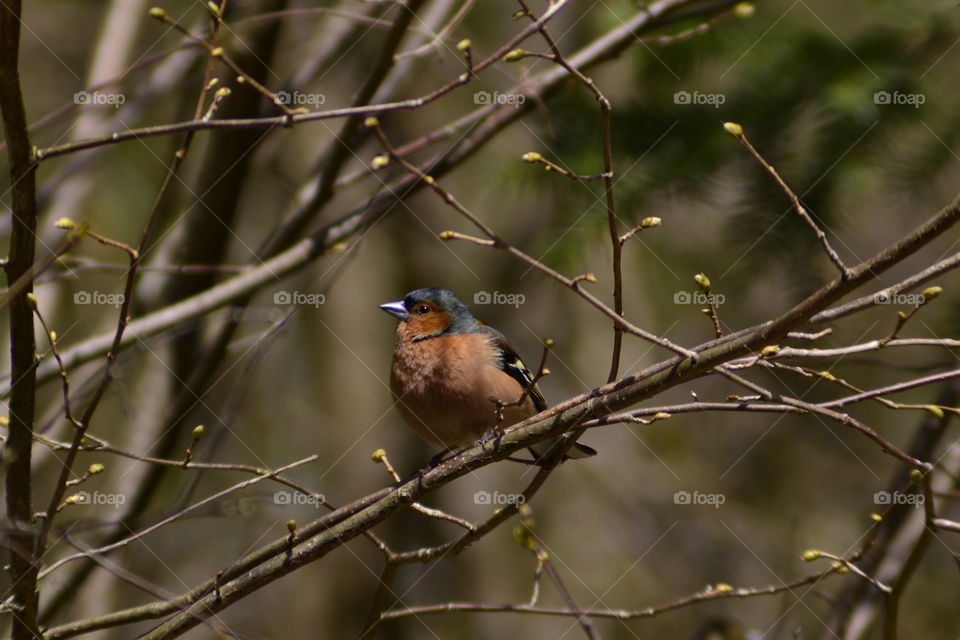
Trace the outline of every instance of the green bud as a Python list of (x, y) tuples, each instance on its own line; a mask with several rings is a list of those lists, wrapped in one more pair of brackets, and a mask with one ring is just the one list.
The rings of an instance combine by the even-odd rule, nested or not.
[(533, 550), (537, 547), (532, 531), (526, 527), (521, 525), (513, 528), (512, 532), (515, 540), (519, 545), (526, 549)]
[(733, 122), (725, 122), (723, 126), (726, 131), (731, 135), (738, 138), (743, 136), (743, 129), (741, 125)]

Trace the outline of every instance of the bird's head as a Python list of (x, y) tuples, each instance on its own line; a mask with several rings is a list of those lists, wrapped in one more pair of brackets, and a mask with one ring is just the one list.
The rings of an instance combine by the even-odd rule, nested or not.
[(398, 337), (405, 340), (418, 341), (440, 336), (476, 332), (479, 325), (467, 306), (462, 302), (450, 290), (435, 288), (422, 288), (410, 292), (401, 300), (383, 304), (379, 307), (399, 320)]

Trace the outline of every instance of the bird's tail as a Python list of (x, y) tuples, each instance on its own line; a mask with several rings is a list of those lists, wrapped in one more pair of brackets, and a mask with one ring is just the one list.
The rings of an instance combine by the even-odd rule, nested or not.
[[(537, 464), (542, 464), (553, 456), (565, 443), (568, 436), (562, 436), (527, 447), (534, 456)], [(591, 457), (597, 454), (597, 451), (586, 445), (577, 442), (565, 452), (564, 460), (573, 459), (579, 459)]]

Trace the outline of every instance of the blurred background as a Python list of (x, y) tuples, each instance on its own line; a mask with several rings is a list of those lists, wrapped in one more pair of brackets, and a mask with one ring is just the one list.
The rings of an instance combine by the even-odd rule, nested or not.
[[(403, 475), (424, 465), (435, 452), (404, 428), (386, 386), (396, 322), (376, 307), (423, 285), (451, 288), (484, 320), (503, 331), (532, 368), (546, 337), (556, 342), (541, 389), (551, 405), (605, 383), (613, 338), (609, 322), (569, 291), (501, 251), (437, 238), (439, 231), (477, 232), (434, 194), (422, 190), (375, 209), (404, 172), (367, 169), (381, 147), (358, 127), (334, 119), (283, 127), (198, 133), (152, 230), (133, 306), (134, 319), (214, 286), (325, 226), (373, 211), (327, 255), (261, 289), (246, 306), (216, 311), (135, 343), (124, 351), (90, 432), (127, 451), (181, 460), (197, 424), (206, 427), (193, 459), (275, 468), (316, 452), (320, 459), (287, 474), (339, 506), (391, 482), (370, 454), (382, 447)], [(617, 208), (623, 233), (649, 215), (663, 220), (624, 245), (625, 314), (634, 324), (686, 346), (712, 339), (712, 325), (691, 300), (698, 271), (710, 276), (724, 330), (734, 331), (773, 317), (834, 277), (835, 271), (778, 186), (721, 125), (734, 120), (803, 200), (848, 265), (868, 259), (953, 200), (960, 184), (956, 79), (960, 69), (960, 16), (955, 2), (795, 2), (772, 0), (734, 9), (732, 3), (682, 2), (662, 26), (636, 34), (640, 41), (587, 71), (612, 103)], [(905, 486), (902, 467), (860, 434), (814, 417), (696, 412), (651, 424), (594, 428), (582, 438), (600, 455), (561, 466), (531, 504), (542, 541), (580, 607), (632, 610), (662, 604), (712, 585), (778, 586), (828, 566), (800, 558), (811, 547), (844, 556), (864, 546), (879, 492)], [(552, 69), (549, 60), (493, 64), (468, 84), (425, 107), (381, 115), (384, 132), (399, 147), (482, 109), (484, 92), (523, 97), (518, 117), (444, 172), (440, 183), (504, 239), (565, 274), (596, 273), (592, 292), (611, 301), (610, 247), (601, 183), (569, 180), (519, 159), (531, 150), (578, 174), (602, 171), (600, 116), (592, 94), (568, 78), (542, 96), (526, 98), (522, 83)], [(136, 0), (84, 3), (54, 0), (25, 5), (22, 74), (34, 144), (42, 147), (193, 117), (207, 59), (201, 50), (147, 14), (150, 4)], [(70, 563), (40, 583), (46, 624), (53, 625), (179, 594), (285, 532), (289, 518), (305, 524), (325, 511), (309, 504), (287, 504), (266, 481), (222, 499), (109, 555), (110, 570)], [(374, 69), (401, 8), (391, 3), (266, 0), (229, 5), (221, 43), (246, 72), (312, 110), (350, 106)], [(186, 637), (295, 638), (356, 637), (362, 629), (383, 563), (378, 550), (361, 538), (247, 598)], [(105, 146), (44, 161), (38, 177), (42, 210), (38, 247), (52, 247), (63, 234), (52, 223), (64, 215), (135, 246), (182, 133)], [(709, 627), (776, 638), (880, 637), (879, 625), (862, 621), (848, 637), (836, 631), (840, 614), (873, 602), (854, 577), (836, 576), (775, 596), (707, 602), (647, 619), (594, 622), (603, 638), (704, 638)], [(113, 504), (75, 505), (61, 513), (51, 559), (125, 535), (248, 477), (240, 473), (171, 471), (104, 453), (81, 453), (77, 469), (101, 462), (107, 469), (82, 487), (112, 497)], [(368, 103), (422, 97), (465, 70), (454, 43), (470, 37), (475, 61), (494, 52), (528, 22), (511, 18), (517, 4), (421, 1), (389, 74)], [(535, 559), (514, 541), (511, 521), (456, 557), (400, 571), (396, 607), (454, 601), (521, 603), (531, 598)], [(127, 258), (120, 251), (85, 240), (42, 277), (36, 293), (63, 351), (114, 328)], [(935, 535), (899, 608), (903, 637), (958, 638), (957, 535)], [(426, 616), (385, 623), (381, 638), (574, 637), (581, 633), (569, 618), (467, 613)], [(954, 350), (895, 348), (805, 364), (867, 389), (957, 367)], [(957, 468), (956, 428), (927, 413), (862, 402), (850, 411), (903, 449), (930, 439), (928, 458)], [(478, 492), (517, 493), (531, 476), (528, 467), (504, 461), (466, 476), (432, 495), (425, 503), (474, 521), (492, 512)], [(624, 25), (640, 11), (633, 2), (566, 6), (548, 27), (567, 57)], [(397, 551), (439, 544), (461, 534), (457, 526), (404, 512), (375, 529)], [(934, 282), (946, 291), (905, 327), (904, 337), (958, 337), (958, 278), (950, 273)], [(887, 336), (906, 304), (891, 304), (836, 322), (830, 335), (807, 347), (839, 347)], [(848, 394), (825, 379), (750, 371), (751, 380), (815, 403)], [(214, 74), (233, 91), (216, 118), (277, 115), (276, 108), (218, 65)], [(957, 250), (952, 231), (857, 294), (888, 286)], [(656, 406), (745, 393), (724, 379), (705, 378), (643, 403)], [(37, 419), (46, 437), (69, 441), (58, 380), (43, 385)], [(410, 156), (417, 163), (433, 162), (478, 136), (475, 119)], [(166, 15), (201, 36), (211, 24), (204, 3), (165, 0)], [(620, 374), (636, 373), (670, 354), (627, 337)], [(37, 445), (35, 491), (41, 509), (60, 467), (56, 455)], [(957, 388), (928, 386), (890, 397), (898, 402), (957, 404)], [(103, 358), (69, 371), (78, 406), (102, 374)], [(147, 622), (89, 636), (126, 639), (153, 626)], [(722, 495), (722, 504), (686, 504), (676, 493)], [(545, 581), (539, 604), (564, 606), (555, 588)], [(548, 51), (534, 35), (521, 45), (532, 52)], [(890, 514), (893, 521), (916, 513), (907, 505)], [(460, 9), (465, 15), (430, 46)]]

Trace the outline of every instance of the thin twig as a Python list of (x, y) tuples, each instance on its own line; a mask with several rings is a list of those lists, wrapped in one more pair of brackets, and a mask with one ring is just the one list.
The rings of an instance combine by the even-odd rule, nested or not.
[(447, 36), (453, 29), (467, 14), (474, 4), (475, 0), (465, 0), (454, 15), (434, 36), (431, 41), (412, 50), (403, 52), (396, 54), (395, 59), (398, 61), (411, 57), (418, 57), (426, 54), (438, 48)]
[[(77, 424), (74, 429), (73, 441), (62, 463), (60, 474), (49, 501), (47, 510), (35, 542), (35, 557), (42, 557), (47, 545), (49, 533), (59, 506), (62, 502), (72, 468), (85, 434), (96, 411), (113, 380), (113, 369), (120, 351), (129, 320), (138, 266), (163, 203), (190, 149), (194, 133), (188, 132), (173, 157), (146, 219), (137, 248), (93, 232), (89, 228), (85, 228), (85, 234), (108, 246), (120, 249), (129, 255), (129, 268), (126, 275), (123, 297), (118, 314), (118, 322), (106, 356), (106, 361), (101, 379)], [(208, 92), (212, 86), (212, 60), (208, 60), (203, 81), (194, 112), (194, 117), (198, 118), (202, 114)], [(215, 44), (219, 36), (220, 21), (216, 20), (210, 35), (210, 42)], [(57, 363), (63, 371), (65, 361), (62, 357)], [(221, 0), (220, 9), (221, 14), (228, 0)]]
[(742, 128), (739, 124), (727, 123), (726, 128), (751, 154), (769, 174), (788, 197), (797, 213), (813, 231), (831, 262), (838, 268), (842, 279), (849, 278), (851, 274), (849, 269), (843, 262), (831, 245), (826, 235), (802, 204), (797, 196), (781, 177), (774, 167), (766, 161), (750, 142), (744, 133)]
[[(604, 185), (604, 197), (612, 254), (613, 294), (614, 301), (613, 312), (618, 318), (623, 318), (624, 312), (623, 296), (622, 251), (623, 244), (620, 240), (620, 234), (615, 204), (614, 189), (615, 185), (612, 152), (611, 104), (593, 80), (585, 75), (564, 58), (558, 46), (545, 27), (541, 25), (538, 30), (552, 52), (552, 61), (559, 65), (592, 93), (600, 108), (601, 140), (603, 163), (602, 177)], [(610, 366), (607, 382), (613, 382), (618, 376), (622, 347), (624, 328), (620, 323), (614, 322), (614, 335)], [(517, 0), (525, 14), (536, 23), (537, 21), (524, 0)]]
[(60, 567), (75, 560), (86, 558), (92, 555), (101, 555), (125, 546), (162, 527), (206, 505), (214, 502), (230, 494), (243, 489), (267, 479), (275, 478), (278, 474), (296, 467), (319, 459), (319, 455), (315, 454), (283, 466), (275, 470), (241, 482), (213, 494), (115, 543), (80, 553), (67, 556), (58, 560), (40, 572), (39, 578), (45, 577)]
[(918, 460), (903, 451), (867, 425), (847, 414), (835, 411), (829, 407), (808, 403), (791, 397), (775, 394), (721, 366), (716, 369), (718, 373), (759, 394), (768, 400), (781, 402), (807, 411), (811, 413), (824, 416), (856, 430), (863, 434), (878, 444), (884, 452), (910, 466), (927, 472), (931, 467), (930, 463)]
[(386, 612), (382, 617), (389, 619), (438, 613), (461, 612), (497, 612), (526, 613), (555, 616), (581, 616), (624, 620), (653, 617), (666, 612), (686, 607), (695, 603), (732, 598), (744, 598), (773, 595), (794, 590), (799, 587), (820, 582), (838, 570), (832, 567), (829, 571), (812, 575), (783, 584), (764, 587), (720, 589), (710, 587), (702, 591), (665, 604), (636, 610), (620, 609), (589, 609), (585, 611), (578, 611), (568, 608), (537, 607), (523, 604), (513, 604), (499, 605), (462, 602), (453, 602), (404, 608)]
[(515, 530), (515, 536), (522, 545), (533, 554), (537, 562), (537, 571), (534, 582), (535, 587), (530, 607), (536, 602), (538, 591), (540, 570), (543, 569), (554, 584), (569, 610), (577, 612), (577, 622), (584, 632), (586, 636), (592, 640), (597, 640), (598, 636), (582, 608), (578, 606), (575, 600), (550, 559), (550, 555), (537, 535), (530, 505), (524, 504), (519, 509), (521, 525)]
[[(366, 116), (402, 110), (413, 110), (435, 101), (468, 82), (471, 74), (462, 74), (457, 78), (421, 97), (405, 100), (322, 111), (270, 117), (204, 121), (199, 117), (189, 121), (127, 130), (102, 136), (49, 147), (36, 151), (36, 160), (41, 161), (62, 155), (125, 141), (136, 140), (182, 132), (194, 132), (204, 130), (220, 130), (283, 127), (301, 123), (353, 116)], [(535, 24), (528, 26), (488, 57), (473, 66), (472, 73), (476, 74), (493, 64), (499, 62), (504, 54), (538, 30), (539, 26), (550, 21), (570, 0), (556, 0)]]
[[(415, 176), (441, 197), (443, 201), (472, 223), (489, 239), (491, 247), (506, 251), (572, 290), (611, 319), (626, 332), (663, 347), (686, 357), (692, 357), (694, 353), (666, 339), (635, 326), (584, 289), (578, 284), (582, 279), (591, 280), (590, 277), (568, 278), (500, 238), (492, 229), (467, 209), (450, 193), (440, 186), (434, 178), (422, 172), (419, 168), (397, 155), (380, 127), (379, 121), (375, 118), (367, 118), (367, 125), (373, 129), (392, 162), (396, 163)], [(442, 239), (464, 238), (463, 234), (445, 231), (437, 235)]]
[(39, 284), (38, 276), (45, 271), (75, 244), (79, 241), (83, 234), (83, 229), (72, 229), (61, 241), (56, 247), (33, 265), (0, 294), (0, 309), (5, 308), (16, 295), (34, 284)]
[[(474, 525), (463, 519), (447, 513), (441, 510), (428, 507), (417, 502), (411, 503), (411, 508), (428, 517), (453, 523), (469, 531), (474, 530)], [(373, 460), (382, 464), (390, 476), (398, 483), (402, 483), (402, 480), (389, 460), (384, 449), (378, 449), (372, 456)]]

